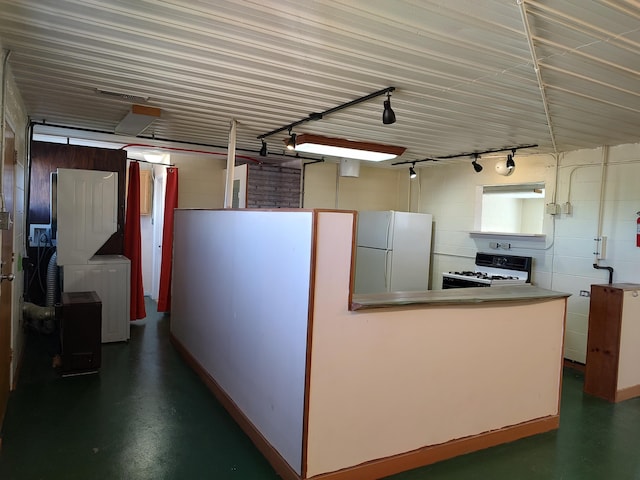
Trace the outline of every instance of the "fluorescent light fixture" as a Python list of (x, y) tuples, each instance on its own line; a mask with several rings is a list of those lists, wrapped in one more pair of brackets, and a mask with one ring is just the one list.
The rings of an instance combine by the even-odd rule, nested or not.
[(150, 163), (156, 163), (158, 164), (167, 163), (167, 154), (159, 151), (149, 151), (143, 153), (144, 160)]
[(375, 162), (389, 160), (395, 158), (403, 153), (407, 148), (402, 147), (366, 142), (360, 142), (336, 138), (332, 138), (309, 134), (298, 134), (295, 140), (295, 150), (301, 152), (337, 157), (371, 161)]
[(161, 114), (161, 110), (158, 108), (140, 105), (132, 105), (131, 111), (119, 122), (115, 129), (115, 133), (119, 134), (137, 136), (146, 130)]

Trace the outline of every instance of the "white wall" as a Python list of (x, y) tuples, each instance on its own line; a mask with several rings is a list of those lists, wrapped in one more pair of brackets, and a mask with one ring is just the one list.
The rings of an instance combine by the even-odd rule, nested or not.
[[(608, 283), (608, 271), (594, 269), (594, 239), (598, 233), (598, 222), (604, 148), (570, 152), (560, 158), (558, 201), (563, 204), (568, 198), (573, 206), (572, 215), (558, 215), (556, 223), (553, 288), (575, 294), (569, 299), (567, 334), (565, 350), (567, 357), (583, 362), (586, 358), (589, 299), (578, 295), (581, 290), (590, 290), (590, 284)], [(604, 175), (605, 179), (603, 200), (602, 235), (608, 237), (606, 258), (599, 263), (614, 267), (613, 282), (640, 283), (640, 248), (636, 247), (636, 214), (640, 209), (640, 144), (610, 147)]]
[[(561, 205), (569, 200), (573, 207), (573, 214), (545, 215), (543, 229), (546, 239), (510, 238), (511, 250), (501, 252), (534, 257), (532, 281), (539, 286), (569, 293), (565, 357), (580, 362), (585, 362), (588, 321), (589, 298), (579, 296), (581, 290), (589, 291), (591, 283), (608, 283), (608, 272), (593, 269), (594, 238), (597, 234), (602, 173), (603, 148), (562, 153), (557, 164), (553, 155), (527, 156), (519, 153), (516, 159), (517, 169), (509, 178), (496, 175), (492, 163), (480, 161), (485, 167), (481, 173), (475, 173), (469, 164), (438, 165), (421, 169), (419, 211), (433, 214), (435, 231), (432, 276), (433, 289), (440, 286), (442, 272), (472, 268), (476, 251), (492, 251), (488, 245), (498, 239), (485, 236), (473, 236), (468, 233), (474, 229), (474, 211), (477, 200), (476, 189), (478, 185), (545, 181), (545, 204), (554, 201)], [(640, 283), (640, 248), (635, 247), (636, 212), (640, 210), (640, 144), (610, 147), (606, 169), (602, 224), (602, 234), (608, 237), (607, 258), (600, 263), (615, 268), (614, 282)]]
[[(179, 208), (222, 208), (224, 201), (224, 184), (220, 181), (221, 173), (225, 166), (225, 160), (213, 155), (189, 153), (167, 153), (167, 160), (179, 169), (178, 204)], [(160, 252), (164, 207), (164, 194), (155, 190), (164, 188), (164, 182), (155, 177), (164, 176), (166, 166), (155, 165), (154, 170), (152, 214), (140, 216), (142, 251), (142, 266), (144, 294), (157, 300), (157, 277), (154, 286), (154, 274), (159, 277), (159, 265), (155, 265), (161, 258)], [(151, 165), (147, 163), (140, 163), (140, 169), (152, 169)]]
[(179, 187), (178, 208), (204, 208), (211, 209), (224, 207), (224, 184), (221, 180), (222, 172), (226, 166), (225, 157), (212, 155), (201, 154), (171, 153), (170, 160), (178, 169)]
[(349, 210), (390, 210), (409, 211), (409, 200), (407, 190), (409, 183), (408, 170), (402, 169), (378, 168), (367, 166), (365, 162), (361, 162), (359, 177), (342, 177), (338, 176), (339, 164), (331, 162), (326, 162), (308, 165), (305, 169), (304, 196), (304, 208), (333, 208)]

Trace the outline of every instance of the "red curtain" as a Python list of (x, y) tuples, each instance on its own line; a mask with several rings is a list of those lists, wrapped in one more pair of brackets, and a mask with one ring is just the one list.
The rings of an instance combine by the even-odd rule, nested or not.
[(127, 204), (124, 232), (124, 255), (131, 260), (130, 285), (130, 320), (135, 320), (145, 318), (146, 314), (144, 302), (144, 295), (142, 274), (141, 253), (140, 208), (140, 179), (139, 164), (136, 162), (131, 162), (129, 168), (129, 179), (126, 206)]
[(174, 218), (174, 209), (178, 207), (178, 168), (168, 168), (167, 172), (164, 215), (164, 219), (162, 243), (162, 253), (161, 270), (158, 301), (158, 312), (169, 312), (171, 308), (171, 286), (172, 264), (173, 242)]

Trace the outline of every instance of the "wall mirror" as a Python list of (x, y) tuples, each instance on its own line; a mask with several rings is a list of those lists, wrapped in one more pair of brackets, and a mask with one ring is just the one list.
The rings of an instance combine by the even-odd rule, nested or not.
[(481, 194), (480, 211), (481, 209), (479, 232), (492, 232), (518, 234), (543, 234), (543, 227), (545, 200), (545, 186), (543, 182), (521, 184), (501, 185), (488, 185), (480, 186)]

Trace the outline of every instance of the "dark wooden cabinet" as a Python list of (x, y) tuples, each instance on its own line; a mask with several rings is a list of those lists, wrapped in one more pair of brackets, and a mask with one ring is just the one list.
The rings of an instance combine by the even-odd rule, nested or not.
[(640, 325), (640, 284), (619, 283), (621, 284), (592, 285), (591, 290), (584, 392), (614, 402), (625, 400), (640, 395)]
[(95, 372), (100, 368), (101, 360), (101, 328), (102, 302), (95, 291), (89, 292), (62, 292), (62, 304), (61, 311), (62, 375), (68, 375)]

